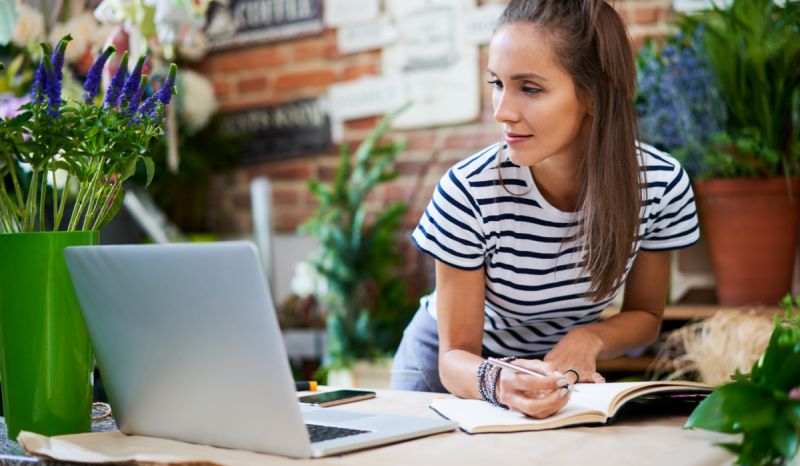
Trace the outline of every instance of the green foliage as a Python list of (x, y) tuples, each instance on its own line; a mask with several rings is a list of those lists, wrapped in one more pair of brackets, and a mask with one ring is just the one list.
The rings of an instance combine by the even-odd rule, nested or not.
[(700, 404), (687, 421), (685, 428), (697, 428), (726, 433), (743, 433), (742, 444), (725, 444), (721, 445), (739, 456), (737, 463), (751, 465), (778, 465), (785, 464), (797, 455), (800, 438), (800, 314), (795, 315), (795, 306), (800, 307), (800, 296), (794, 303), (789, 295), (780, 303), (785, 312), (785, 320), (776, 315), (774, 330), (767, 348), (748, 375), (737, 373), (733, 375), (734, 382), (719, 387), (705, 400)]
[(321, 297), (328, 310), (327, 327), (331, 339), (325, 364), (329, 368), (347, 367), (358, 359), (371, 359), (388, 354), (397, 348), (403, 330), (412, 317), (415, 307), (407, 295), (406, 283), (392, 274), (393, 270), (402, 264), (402, 259), (396, 251), (396, 232), (402, 224), (407, 208), (404, 203), (393, 204), (378, 214), (368, 225), (365, 198), (374, 187), (397, 177), (397, 173), (388, 168), (406, 145), (402, 143), (377, 144), (398, 112), (380, 122), (353, 155), (346, 144), (341, 146), (339, 162), (332, 187), (313, 181), (309, 182), (309, 189), (319, 203), (318, 211), (301, 229), (316, 239), (321, 248), (308, 260), (325, 281), (327, 292)]
[(701, 23), (705, 25), (704, 44), (719, 81), (720, 88), (728, 110), (727, 141), (722, 141), (708, 161), (710, 167), (718, 169), (714, 176), (731, 177), (757, 177), (792, 176), (800, 173), (800, 157), (798, 107), (800, 100), (800, 42), (797, 31), (800, 26), (800, 4), (791, 1), (780, 7), (771, 0), (734, 0), (729, 10), (717, 8), (699, 15), (684, 18), (683, 30), (691, 31)]

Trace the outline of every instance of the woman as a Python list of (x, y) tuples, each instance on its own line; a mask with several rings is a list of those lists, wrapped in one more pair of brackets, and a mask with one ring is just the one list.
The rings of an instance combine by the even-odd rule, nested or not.
[[(614, 9), (602, 0), (513, 0), (503, 13), (489, 48), (489, 81), (493, 86), (494, 116), (505, 132), (505, 143), (494, 145), (457, 164), (442, 179), (412, 238), (420, 249), (436, 258), (436, 291), (421, 301), (422, 306), (406, 331), (394, 362), (392, 389), (447, 391), (464, 398), (483, 399), (535, 417), (548, 417), (567, 403), (570, 391), (561, 387), (576, 382), (605, 382), (596, 371), (596, 360), (615, 357), (651, 343), (657, 338), (668, 291), (671, 250), (687, 247), (699, 239), (694, 199), (687, 175), (672, 157), (638, 142), (633, 99), (636, 81), (633, 51), (625, 25)], [(520, 358), (514, 362), (548, 376), (544, 378), (498, 370), (484, 361), (485, 356)], [(596, 318), (626, 283), (622, 313), (600, 323)]]

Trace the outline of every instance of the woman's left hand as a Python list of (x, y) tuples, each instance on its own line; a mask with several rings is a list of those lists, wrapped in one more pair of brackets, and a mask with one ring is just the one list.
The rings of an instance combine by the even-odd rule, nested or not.
[[(571, 331), (561, 339), (545, 357), (544, 361), (553, 364), (560, 373), (564, 374), (568, 383), (572, 385), (576, 382), (599, 383), (605, 383), (605, 379), (596, 371), (596, 363), (597, 357), (603, 347), (603, 342), (596, 334), (584, 328), (578, 328)], [(580, 379), (576, 380), (576, 375), (570, 369), (578, 372)]]

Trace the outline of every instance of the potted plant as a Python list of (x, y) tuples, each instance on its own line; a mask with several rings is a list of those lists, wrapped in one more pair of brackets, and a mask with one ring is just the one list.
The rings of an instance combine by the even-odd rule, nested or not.
[[(740, 443), (720, 444), (738, 456), (737, 464), (758, 465), (787, 465), (797, 456), (800, 439), (800, 315), (794, 315), (794, 306), (790, 296), (786, 296), (780, 305), (786, 312), (784, 322), (776, 315), (774, 328), (768, 347), (749, 374), (742, 374), (737, 370), (733, 377), (734, 381), (718, 388), (701, 403), (691, 415), (684, 428), (699, 428), (718, 432), (743, 434)], [(800, 296), (795, 303), (800, 307)]]
[[(142, 103), (148, 79), (141, 72), (146, 57), (140, 57), (133, 72), (128, 74), (126, 53), (101, 105), (95, 104), (105, 63), (114, 52), (114, 47), (105, 48), (87, 75), (84, 102), (67, 102), (61, 96), (65, 48), (71, 37), (67, 34), (52, 54), (48, 44), (42, 44), (43, 58), (35, 75), (31, 102), (22, 106), (14, 118), (0, 119), (0, 255), (0, 374), (8, 438), (14, 439), (22, 429), (48, 435), (56, 435), (89, 431), (91, 420), (93, 354), (63, 256), (63, 249), (68, 246), (98, 244), (98, 229), (111, 220), (122, 205), (125, 192), (120, 184), (134, 173), (138, 160), (143, 161), (152, 179), (153, 163), (146, 154), (150, 139), (162, 134), (163, 111), (173, 95), (177, 68), (173, 64), (161, 89)], [(77, 185), (77, 201), (70, 218), (63, 218), (66, 193)], [(52, 217), (45, 215), (48, 200), (52, 206)], [(61, 172), (68, 173), (60, 185), (57, 181)]]
[[(339, 163), (333, 184), (329, 186), (313, 181), (309, 182), (309, 188), (320, 204), (316, 213), (301, 229), (315, 238), (319, 245), (319, 250), (309, 258), (309, 262), (321, 278), (323, 293), (318, 297), (327, 311), (326, 325), (329, 337), (329, 345), (323, 365), (328, 370), (350, 369), (357, 363), (363, 361), (373, 362), (382, 357), (392, 355), (399, 343), (403, 330), (413, 315), (415, 308), (408, 296), (405, 282), (393, 275), (393, 271), (403, 262), (396, 250), (396, 232), (401, 225), (406, 212), (406, 205), (400, 202), (389, 206), (369, 222), (365, 199), (374, 187), (397, 177), (397, 173), (390, 170), (390, 166), (406, 144), (393, 142), (377, 145), (396, 113), (381, 122), (352, 155), (346, 143), (341, 146)], [(388, 364), (384, 361), (379, 368)]]
[[(734, 0), (729, 9), (716, 9), (691, 17), (684, 17), (683, 29), (693, 33), (693, 41), (683, 37), (681, 47), (664, 51), (674, 55), (665, 57), (663, 52), (658, 60), (683, 60), (684, 55), (692, 55), (683, 68), (684, 76), (711, 73), (703, 86), (675, 86), (670, 93), (660, 92), (662, 100), (639, 101), (646, 116), (642, 118), (644, 129), (654, 107), (683, 108), (699, 118), (693, 120), (680, 117), (680, 110), (672, 121), (661, 117), (662, 129), (652, 125), (645, 135), (679, 158), (693, 177), (701, 223), (709, 244), (720, 304), (735, 305), (777, 302), (789, 289), (797, 241), (800, 182), (795, 178), (800, 170), (799, 120), (796, 113), (800, 102), (800, 46), (795, 30), (800, 24), (800, 6), (792, 2), (777, 7), (771, 0)], [(700, 138), (682, 138), (680, 133), (697, 133), (702, 132)], [(656, 89), (670, 86), (671, 81), (658, 82)], [(677, 134), (672, 145), (660, 139), (669, 139)], [(712, 104), (707, 111), (698, 111), (703, 105)], [(720, 110), (716, 100), (725, 106)], [(643, 88), (648, 81), (644, 75)]]

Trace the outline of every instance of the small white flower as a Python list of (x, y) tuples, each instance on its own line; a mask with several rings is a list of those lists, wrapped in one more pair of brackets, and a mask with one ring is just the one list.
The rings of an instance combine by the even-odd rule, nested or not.
[(17, 5), (18, 18), (10, 40), (19, 47), (24, 48), (29, 44), (35, 44), (42, 41), (44, 37), (44, 22), (42, 14), (39, 11), (25, 3), (21, 3)]
[(186, 125), (193, 131), (197, 131), (205, 127), (212, 116), (216, 112), (218, 104), (214, 91), (213, 86), (209, 80), (200, 74), (184, 67), (178, 74), (178, 88), (177, 109), (180, 122)]
[(321, 277), (316, 272), (311, 265), (306, 262), (298, 262), (295, 267), (295, 273), (290, 282), (290, 288), (293, 293), (299, 297), (304, 298), (311, 296), (319, 296), (319, 286)]

